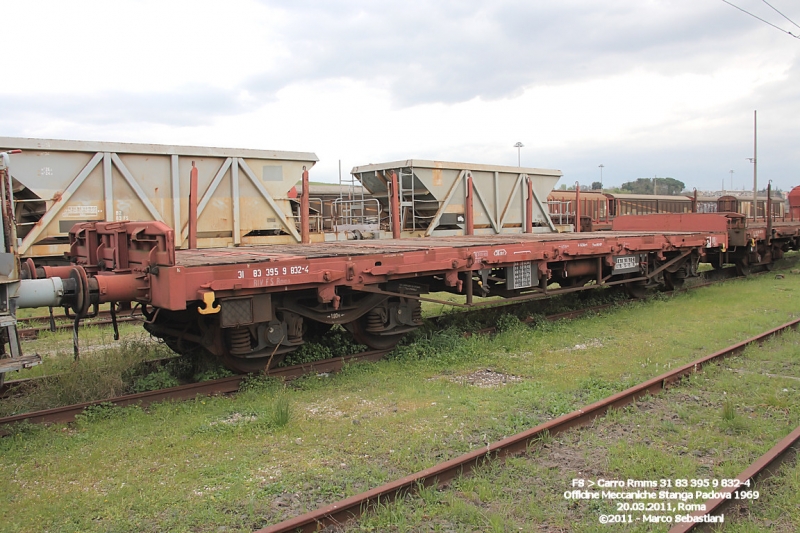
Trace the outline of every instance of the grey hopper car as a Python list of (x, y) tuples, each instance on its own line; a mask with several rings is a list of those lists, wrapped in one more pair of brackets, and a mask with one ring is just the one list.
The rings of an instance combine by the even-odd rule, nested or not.
[[(526, 233), (526, 226), (533, 232), (551, 232), (557, 230), (550, 218), (547, 206), (547, 196), (562, 175), (559, 170), (409, 159), (410, 160), (360, 166), (353, 168), (351, 172), (381, 204), (385, 222), (391, 212), (391, 174), (395, 174), (398, 187), (400, 237), (460, 235), (468, 231), (468, 206), (472, 207), (472, 229), (475, 235)], [(474, 193), (470, 202), (468, 190), (470, 181)]]
[[(303, 167), (310, 169), (318, 159), (314, 153), (144, 144), (93, 142), (2, 137), (0, 141), (0, 150), (22, 149), (9, 161), (14, 193), (14, 212), (21, 256), (41, 259), (61, 257), (68, 248), (68, 232), (77, 222), (151, 220), (164, 222), (175, 231), (176, 247), (186, 247), (189, 182), (192, 165), (198, 168), (198, 248), (221, 247), (274, 242), (291, 243), (300, 241), (299, 222), (296, 203), (288, 197), (290, 189), (302, 175)], [(322, 235), (311, 237), (322, 241)]]

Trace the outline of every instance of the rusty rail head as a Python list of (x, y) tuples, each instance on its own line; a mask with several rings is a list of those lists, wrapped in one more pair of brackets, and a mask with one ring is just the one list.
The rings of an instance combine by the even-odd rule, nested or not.
[[(155, 391), (151, 391), (84, 403), (0, 418), (0, 427), (23, 421), (34, 423), (63, 423), (70, 422), (87, 407), (110, 403), (117, 406), (139, 405), (143, 406), (169, 399), (190, 399), (200, 395), (226, 394), (236, 392), (246, 376), (233, 376), (215, 380), (179, 386)], [(344, 364), (360, 361), (375, 361), (386, 355), (388, 350), (362, 352), (357, 354), (275, 369), (266, 372), (267, 376), (276, 377), (291, 380), (311, 372), (335, 372), (341, 369)]]
[(619, 408), (649, 394), (656, 394), (670, 384), (696, 372), (707, 363), (741, 352), (746, 347), (789, 329), (796, 329), (800, 323), (800, 318), (704, 357), (587, 406), (535, 427), (456, 458), (330, 505), (277, 524), (260, 529), (256, 533), (314, 532), (329, 526), (335, 526), (358, 517), (380, 503), (390, 502), (407, 493), (413, 493), (419, 487), (439, 485), (459, 475), (467, 474), (484, 461), (493, 457), (503, 458), (525, 452), (529, 446), (547, 434), (554, 435), (575, 427), (586, 425), (612, 408)]
[[(739, 492), (754, 489), (746, 482), (764, 478), (773, 474), (781, 463), (788, 459), (790, 455), (796, 455), (800, 446), (800, 426), (799, 426), (735, 478), (742, 484), (738, 487), (730, 487), (714, 489), (722, 497), (706, 500), (705, 505), (705, 511), (696, 511), (690, 515), (695, 517), (712, 516), (721, 516), (725, 509), (734, 501), (743, 501), (734, 499)], [(670, 529), (668, 533), (685, 533), (691, 531), (707, 530), (709, 522), (692, 522), (677, 525)]]

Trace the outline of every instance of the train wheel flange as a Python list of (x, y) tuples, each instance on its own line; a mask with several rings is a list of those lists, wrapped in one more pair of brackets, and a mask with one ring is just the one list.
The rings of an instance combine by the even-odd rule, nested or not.
[(752, 266), (747, 258), (748, 257), (743, 257), (737, 261), (736, 261), (735, 265), (738, 276), (749, 276), (752, 271)]
[(682, 288), (685, 282), (685, 277), (679, 277), (677, 272), (673, 273), (665, 272), (664, 277), (664, 285), (667, 291), (671, 291), (678, 290)]
[(638, 299), (642, 299), (646, 298), (648, 294), (648, 290), (646, 286), (646, 282), (640, 281), (641, 282), (636, 282), (625, 284), (625, 289), (628, 294), (633, 298)]
[[(288, 353), (294, 351), (299, 345), (289, 345), (281, 344), (281, 339), (285, 336), (281, 333), (276, 341), (266, 345), (253, 346), (259, 342), (252, 337), (248, 327), (226, 328), (221, 347), (220, 360), (228, 369), (242, 373), (250, 373), (261, 372), (277, 366), (282, 363)], [(268, 337), (267, 330), (268, 325), (263, 325), (256, 335)]]
[(375, 350), (389, 350), (395, 347), (399, 342), (405, 332), (394, 334), (382, 334), (378, 332), (369, 330), (369, 313), (343, 326), (350, 332), (358, 343), (363, 344)]
[(280, 365), (284, 360), (287, 353), (294, 349), (279, 347), (274, 354), (259, 355), (258, 357), (241, 357), (232, 355), (227, 351), (222, 355), (219, 358), (223, 365), (230, 370), (240, 373), (255, 373), (262, 372)]

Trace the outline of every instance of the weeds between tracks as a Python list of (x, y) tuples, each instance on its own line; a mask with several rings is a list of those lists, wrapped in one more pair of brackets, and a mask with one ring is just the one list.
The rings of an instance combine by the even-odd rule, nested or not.
[[(577, 428), (539, 442), (528, 455), (484, 463), (468, 477), (457, 478), (446, 489), (426, 488), (417, 495), (383, 506), (342, 531), (428, 530), (467, 531), (548, 530), (586, 532), (609, 530), (597, 520), (601, 514), (619, 514), (616, 500), (565, 500), (563, 493), (572, 489), (572, 479), (609, 480), (712, 480), (731, 479), (800, 424), (800, 332), (786, 332), (761, 347), (750, 345), (742, 355), (724, 359), (655, 397), (647, 396), (624, 408), (611, 411), (588, 428)], [(725, 511), (725, 531), (741, 532), (760, 531), (794, 532), (800, 528), (800, 463), (786, 464), (776, 477), (751, 487), (761, 493), (759, 499), (739, 501)], [(614, 525), (613, 531), (664, 531), (664, 525), (639, 523)], [(639, 513), (625, 510), (630, 516), (688, 514), (677, 510), (670, 512)], [(690, 503), (705, 503), (704, 498)]]

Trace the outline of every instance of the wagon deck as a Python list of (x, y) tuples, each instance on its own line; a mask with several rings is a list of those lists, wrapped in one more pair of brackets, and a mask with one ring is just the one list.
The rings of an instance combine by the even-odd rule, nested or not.
[[(257, 263), (262, 262), (344, 258), (374, 255), (390, 255), (449, 249), (497, 247), (519, 245), (535, 245), (540, 249), (557, 248), (567, 251), (573, 248), (584, 248), (579, 245), (585, 243), (594, 248), (600, 248), (602, 253), (608, 253), (608, 246), (621, 246), (633, 250), (643, 247), (651, 249), (657, 240), (660, 245), (668, 242), (677, 246), (690, 241), (694, 244), (705, 241), (709, 232), (662, 232), (605, 231), (601, 232), (465, 236), (442, 237), (435, 239), (395, 239), (375, 241), (352, 241), (331, 243), (252, 246), (245, 248), (227, 248), (184, 250), (177, 250), (175, 256), (176, 266), (189, 267)], [(425, 270), (425, 266), (421, 263), (420, 270)]]

